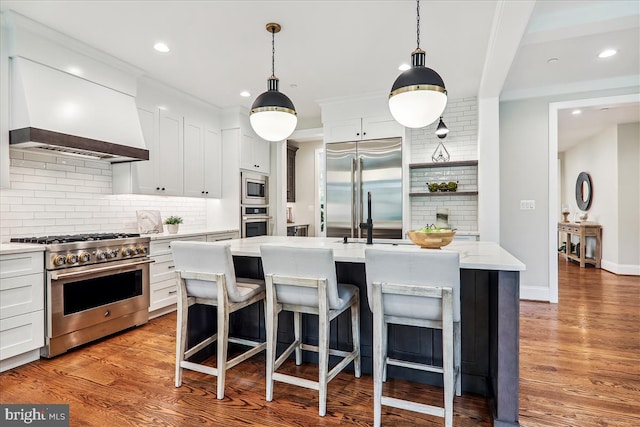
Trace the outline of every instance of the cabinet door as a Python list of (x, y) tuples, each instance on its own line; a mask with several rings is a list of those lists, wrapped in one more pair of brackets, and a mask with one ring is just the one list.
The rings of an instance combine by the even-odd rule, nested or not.
[(183, 121), (182, 117), (173, 115), (165, 111), (161, 110), (159, 115), (158, 156), (158, 175), (157, 194), (179, 196), (183, 194)]
[(362, 119), (362, 139), (376, 139), (394, 137), (402, 136), (402, 126), (390, 116), (386, 116), (366, 117)]
[(241, 163), (240, 165), (242, 169), (257, 170), (257, 165), (254, 159), (255, 158), (254, 147), (254, 141), (256, 140), (257, 136), (253, 134), (253, 132), (247, 129), (242, 129), (241, 134)]
[(328, 123), (324, 128), (324, 140), (329, 143), (336, 142), (358, 141), (362, 139), (361, 130), (362, 132), (362, 127), (361, 118), (351, 119)]
[(288, 146), (287, 149), (287, 202), (295, 202), (295, 164), (296, 152), (298, 148), (293, 146)]
[(139, 107), (138, 114), (144, 139), (146, 146), (149, 151), (149, 160), (145, 161), (131, 162), (131, 192), (139, 194), (156, 194), (158, 176), (156, 167), (159, 160), (159, 153), (156, 134), (156, 130), (158, 126), (158, 110), (149, 108)]
[(257, 166), (257, 171), (266, 174), (270, 174), (270, 142), (260, 139), (262, 138), (257, 137), (254, 141), (254, 149), (255, 157), (254, 159)]
[[(222, 151), (221, 136), (219, 131), (215, 129), (207, 127), (204, 136), (204, 185), (205, 197), (214, 198), (222, 198)], [(186, 163), (187, 167), (190, 164)]]
[(204, 149), (204, 126), (185, 117), (184, 124), (184, 161), (185, 167), (183, 168), (184, 188), (184, 195), (190, 197), (201, 197), (205, 196), (204, 180), (205, 172), (205, 161), (203, 157)]

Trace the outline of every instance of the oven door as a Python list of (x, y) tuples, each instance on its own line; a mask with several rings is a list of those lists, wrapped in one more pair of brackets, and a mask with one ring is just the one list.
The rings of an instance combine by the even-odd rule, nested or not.
[(144, 258), (140, 258), (90, 266), (72, 268), (47, 272), (47, 351), (43, 354), (48, 357), (61, 353), (73, 347), (130, 327), (148, 322), (149, 292), (149, 264), (154, 261)]
[(242, 238), (259, 236), (268, 235), (269, 221), (270, 217), (266, 216), (244, 216), (242, 223)]

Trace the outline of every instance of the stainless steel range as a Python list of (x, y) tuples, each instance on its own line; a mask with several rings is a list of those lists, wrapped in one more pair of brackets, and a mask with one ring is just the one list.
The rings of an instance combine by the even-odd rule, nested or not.
[(46, 344), (41, 352), (43, 357), (53, 357), (77, 346), (128, 328), (146, 323), (148, 319), (149, 295), (149, 265), (152, 261), (148, 256), (150, 239), (136, 234), (115, 234), (88, 234), (68, 236), (52, 236), (37, 238), (24, 238), (10, 239), (14, 242), (45, 244), (46, 294)]

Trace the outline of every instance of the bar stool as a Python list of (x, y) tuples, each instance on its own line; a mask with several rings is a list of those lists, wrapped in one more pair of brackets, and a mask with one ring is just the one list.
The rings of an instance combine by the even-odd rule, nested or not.
[[(264, 281), (251, 279), (236, 279), (229, 245), (222, 245), (203, 242), (171, 241), (171, 246), (177, 275), (179, 280), (178, 289), (176, 341), (176, 363), (175, 386), (180, 387), (182, 383), (182, 369), (188, 369), (211, 375), (217, 376), (217, 399), (224, 399), (225, 376), (226, 370), (251, 357), (266, 348), (266, 344), (247, 340), (228, 337), (229, 327), (229, 314), (265, 299)], [(203, 304), (217, 307), (217, 332), (186, 350), (186, 344), (189, 307), (195, 304)], [(217, 340), (217, 355), (216, 368), (188, 361), (191, 356)], [(232, 359), (227, 361), (228, 342), (235, 343), (251, 347), (250, 349)]]
[[(290, 247), (262, 245), (260, 249), (265, 277), (267, 298), (266, 302), (267, 330), (267, 370), (266, 401), (273, 401), (273, 381), (279, 381), (319, 391), (319, 415), (323, 417), (326, 413), (327, 384), (353, 360), (356, 379), (361, 376), (359, 321), (359, 290), (356, 286), (338, 283), (332, 249)], [(275, 372), (295, 350), (296, 365), (302, 364), (302, 350), (319, 352), (319, 378), (317, 382), (290, 375)], [(329, 349), (330, 322), (347, 309), (351, 309), (351, 321), (353, 348), (351, 352)], [(278, 313), (283, 310), (293, 312), (294, 324), (294, 342), (276, 359), (276, 353), (278, 330)], [(303, 343), (301, 337), (301, 313), (319, 315), (319, 332), (318, 347)], [(341, 356), (342, 360), (329, 371), (328, 367), (329, 355)]]
[[(457, 396), (461, 395), (460, 269), (458, 252), (425, 249), (411, 252), (405, 251), (366, 248), (365, 261), (368, 301), (373, 314), (374, 366), (374, 426), (380, 426), (382, 405), (443, 417), (447, 427), (452, 426), (454, 390)], [(441, 329), (443, 345), (443, 367), (394, 359), (387, 357), (387, 324), (396, 324)], [(382, 383), (386, 378), (387, 364), (419, 370), (442, 373), (444, 386), (444, 408), (382, 395)]]

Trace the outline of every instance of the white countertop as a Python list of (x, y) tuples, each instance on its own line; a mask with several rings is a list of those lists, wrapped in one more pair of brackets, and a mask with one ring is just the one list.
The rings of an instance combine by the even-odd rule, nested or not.
[[(374, 244), (370, 246), (365, 245), (363, 239), (353, 243), (342, 244), (342, 238), (302, 237), (272, 236), (261, 236), (243, 239), (236, 239), (222, 242), (218, 244), (231, 244), (231, 254), (241, 256), (260, 256), (259, 247), (263, 244), (281, 244), (289, 246), (306, 247), (318, 247), (333, 248), (335, 261), (360, 263), (364, 262), (364, 251), (366, 247), (371, 247), (383, 249), (390, 249), (396, 251), (421, 251), (430, 249), (422, 249), (408, 240), (374, 239)], [(523, 271), (527, 268), (523, 263), (494, 242), (470, 241), (454, 241), (442, 249), (459, 252), (461, 268), (472, 269), (514, 271)]]
[(0, 255), (21, 253), (32, 252), (44, 251), (46, 245), (31, 243), (0, 243)]
[(202, 230), (196, 230), (190, 229), (184, 230), (180, 229), (177, 234), (171, 234), (167, 232), (159, 233), (142, 234), (141, 237), (148, 237), (152, 240), (165, 239), (179, 237), (189, 237), (201, 235), (212, 234), (225, 233), (236, 232), (239, 234), (239, 229), (221, 230), (214, 230), (210, 229)]

